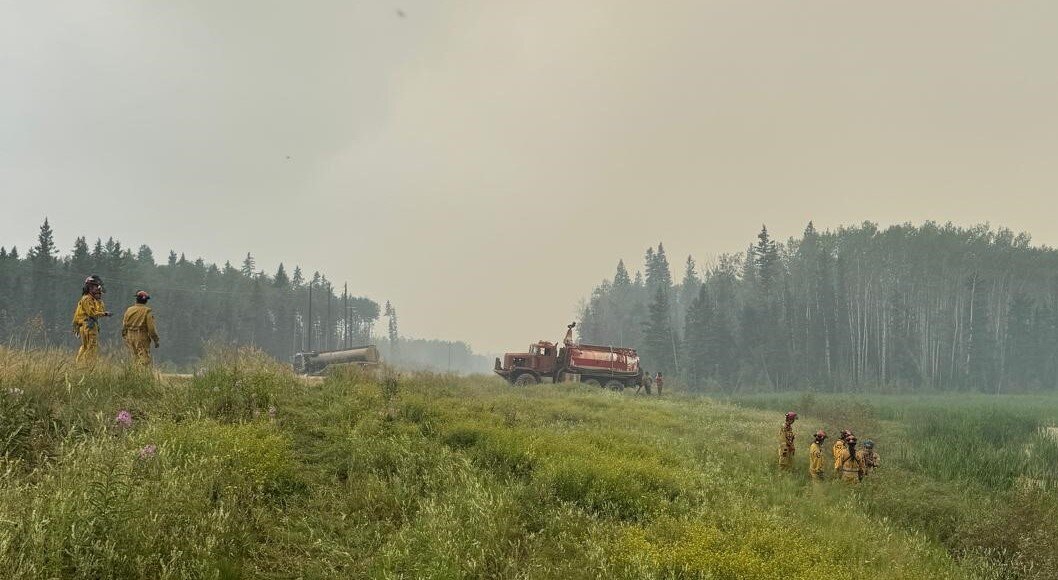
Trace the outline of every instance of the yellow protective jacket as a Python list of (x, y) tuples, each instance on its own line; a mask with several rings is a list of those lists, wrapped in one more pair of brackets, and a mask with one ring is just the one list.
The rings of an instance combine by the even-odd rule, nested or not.
[(840, 439), (836, 441), (832, 449), (832, 455), (834, 462), (834, 467), (835, 471), (840, 470), (840, 462), (842, 457), (845, 452), (845, 440)]
[(141, 332), (146, 334), (152, 342), (159, 343), (159, 338), (156, 329), (154, 317), (150, 308), (142, 304), (134, 304), (127, 309), (123, 317), (122, 336), (126, 337), (129, 332)]
[(865, 474), (869, 474), (880, 466), (880, 459), (877, 453), (878, 452), (865, 450), (857, 453), (862, 456), (863, 465)]
[(824, 471), (823, 456), (819, 443), (813, 442), (810, 447), (809, 454), (809, 470), (811, 476), (817, 478), (822, 476)]
[(839, 464), (838, 474), (843, 481), (854, 482), (859, 482), (864, 473), (862, 449), (857, 451), (855, 457), (851, 456), (847, 449), (844, 449)]
[(76, 306), (73, 318), (73, 329), (75, 333), (80, 333), (83, 328), (97, 333), (98, 329), (97, 321), (106, 311), (105, 306), (102, 300), (98, 300), (88, 293), (80, 298)]
[(793, 455), (795, 448), (794, 441), (795, 439), (795, 435), (791, 425), (784, 423), (779, 432), (778, 438), (780, 446), (780, 453), (784, 452), (789, 455)]

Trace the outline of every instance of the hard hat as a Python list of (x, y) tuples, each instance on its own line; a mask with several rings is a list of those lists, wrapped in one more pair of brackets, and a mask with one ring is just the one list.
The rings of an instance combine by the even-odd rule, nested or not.
[(867, 448), (873, 448), (874, 444), (873, 440), (868, 439), (864, 442), (864, 446)]
[(141, 300), (145, 302), (150, 299), (150, 295), (145, 291), (141, 290), (137, 292), (135, 296), (137, 300)]
[(82, 290), (84, 294), (92, 293), (94, 294), (97, 289), (100, 294), (104, 293), (105, 291), (102, 280), (99, 276), (93, 274), (86, 278)]
[(857, 441), (857, 438), (853, 435), (849, 435), (847, 439), (846, 438), (847, 443), (852, 444), (854, 445)]
[(826, 431), (820, 430), (816, 432), (815, 437), (816, 438), (822, 440), (826, 438), (827, 436), (825, 432)]
[(841, 432), (841, 437), (842, 439), (846, 439), (852, 436), (852, 432), (844, 428)]
[(798, 416), (796, 412), (790, 411), (791, 412), (787, 412), (785, 416), (788, 421), (790, 420), (794, 420), (798, 418)]

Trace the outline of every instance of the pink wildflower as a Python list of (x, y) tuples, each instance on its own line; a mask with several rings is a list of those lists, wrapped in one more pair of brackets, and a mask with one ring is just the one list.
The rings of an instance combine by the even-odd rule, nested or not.
[(131, 427), (133, 420), (130, 412), (126, 410), (121, 410), (117, 415), (114, 422), (125, 428)]
[(148, 444), (142, 448), (139, 452), (139, 459), (149, 459), (155, 456), (157, 451), (156, 445), (152, 444)]
[(268, 414), (269, 418), (274, 419), (276, 415), (277, 411), (276, 407), (271, 405), (268, 409)]

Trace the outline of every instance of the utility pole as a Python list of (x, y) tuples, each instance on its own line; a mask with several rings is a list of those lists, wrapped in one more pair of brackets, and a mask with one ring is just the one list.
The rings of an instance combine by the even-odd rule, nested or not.
[(349, 335), (349, 322), (348, 299), (348, 286), (345, 282), (343, 289), (343, 347), (346, 349), (350, 348)]
[(312, 296), (313, 282), (310, 280), (308, 287), (308, 322), (307, 326), (308, 338), (308, 346), (307, 351), (312, 353), (313, 341), (312, 332), (313, 328), (312, 311)]
[(333, 321), (331, 308), (332, 294), (330, 286), (328, 284), (327, 293), (327, 322), (326, 326), (327, 334), (324, 343), (324, 350), (329, 350), (332, 342), (333, 330), (332, 325)]

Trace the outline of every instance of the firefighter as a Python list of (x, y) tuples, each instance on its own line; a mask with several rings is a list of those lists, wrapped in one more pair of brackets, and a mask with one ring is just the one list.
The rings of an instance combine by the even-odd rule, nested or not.
[(645, 389), (646, 394), (649, 395), (651, 394), (652, 384), (652, 379), (650, 374), (647, 370), (643, 369), (641, 378), (636, 390), (636, 394), (640, 394), (639, 393), (641, 389)]
[(786, 470), (790, 469), (795, 451), (794, 442), (795, 436), (792, 427), (797, 418), (797, 413), (790, 411), (785, 416), (785, 421), (779, 432), (779, 460), (778, 462), (780, 469)]
[(816, 480), (822, 480), (824, 476), (824, 467), (822, 450), (822, 446), (827, 436), (823, 430), (818, 430), (815, 435), (813, 442), (810, 447), (809, 458), (809, 471), (811, 479)]
[(575, 321), (567, 326), (567, 332), (564, 338), (563, 342), (564, 346), (569, 347), (574, 346), (573, 334), (573, 330), (576, 325)]
[(840, 437), (835, 443), (832, 449), (832, 455), (834, 463), (834, 468), (835, 472), (838, 472), (840, 468), (840, 462), (845, 449), (847, 440), (852, 434), (849, 430), (845, 429), (840, 432)]
[(73, 333), (82, 341), (76, 358), (77, 362), (93, 362), (97, 356), (98, 352), (99, 318), (112, 316), (106, 309), (101, 297), (104, 292), (102, 280), (96, 275), (92, 275), (85, 279), (82, 291), (82, 295), (76, 306), (73, 318)]
[(864, 474), (867, 475), (871, 474), (874, 470), (880, 466), (880, 459), (875, 449), (875, 443), (869, 439), (864, 442), (864, 449), (861, 453), (863, 462)]
[(842, 481), (853, 483), (858, 483), (864, 477), (864, 472), (862, 451), (857, 451), (856, 446), (857, 440), (855, 436), (850, 435), (846, 441), (839, 464), (839, 475)]
[(664, 380), (661, 371), (657, 372), (653, 382), (656, 388), (659, 398), (662, 394), (662, 389)]
[(141, 290), (136, 293), (135, 298), (136, 303), (127, 309), (123, 318), (122, 335), (131, 352), (136, 363), (146, 368), (151, 366), (150, 344), (154, 342), (154, 348), (158, 348), (160, 343), (156, 328), (154, 317), (151, 310), (147, 305), (150, 297), (146, 291)]

